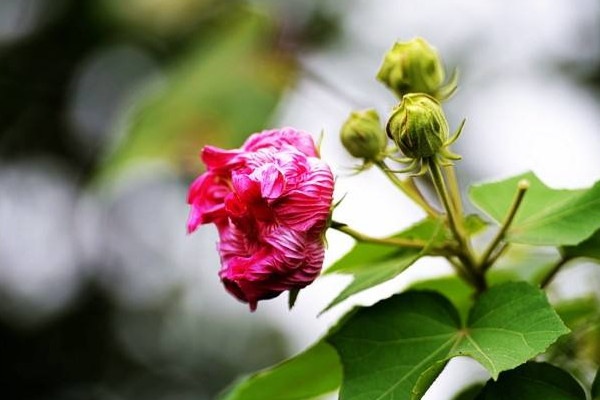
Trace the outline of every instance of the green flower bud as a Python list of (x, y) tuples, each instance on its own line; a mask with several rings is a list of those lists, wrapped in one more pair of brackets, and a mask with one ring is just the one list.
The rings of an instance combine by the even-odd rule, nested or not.
[(386, 135), (381, 125), (380, 118), (375, 110), (369, 110), (352, 112), (342, 127), (340, 133), (342, 143), (346, 149), (352, 156), (369, 160), (376, 160), (379, 155), (385, 150), (387, 143)]
[(423, 39), (416, 38), (408, 42), (397, 42), (393, 47), (386, 55), (382, 65), (377, 75), (377, 79), (383, 83), (398, 95), (400, 98), (408, 93), (426, 93), (435, 97), (445, 79), (445, 73), (441, 59), (436, 50), (432, 47)]
[(408, 158), (417, 159), (430, 157), (441, 151), (449, 142), (449, 127), (440, 103), (434, 98), (428, 95), (420, 93), (413, 93), (404, 96), (400, 104), (394, 108), (386, 127), (387, 133), (395, 142), (403, 154)]

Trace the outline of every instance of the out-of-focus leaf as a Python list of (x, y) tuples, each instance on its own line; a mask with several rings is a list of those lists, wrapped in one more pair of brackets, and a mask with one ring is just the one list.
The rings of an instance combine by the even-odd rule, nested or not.
[(295, 69), (289, 58), (278, 55), (273, 49), (274, 31), (272, 21), (248, 10), (228, 13), (228, 18), (208, 39), (204, 37), (185, 54), (167, 73), (166, 83), (143, 100), (129, 113), (123, 138), (106, 162), (100, 172), (102, 176), (109, 176), (140, 160), (157, 160), (177, 163), (186, 162), (198, 169), (200, 165), (196, 157), (202, 145), (209, 143), (226, 147), (239, 145), (247, 135), (262, 129), (270, 117), (281, 96), (283, 90), (290, 81)]
[(257, 373), (241, 380), (219, 398), (223, 400), (306, 400), (318, 398), (334, 391), (340, 386), (342, 377), (341, 366), (336, 352), (329, 343), (321, 341), (302, 353), (273, 367)]
[(585, 297), (560, 302), (555, 305), (555, 309), (561, 318), (571, 330), (572, 334), (561, 337), (547, 352), (545, 360), (567, 370), (582, 381), (587, 382), (591, 373), (595, 372), (600, 364), (600, 304), (597, 296), (589, 295)]
[(530, 182), (530, 187), (526, 194), (513, 222), (506, 235), (507, 240), (513, 242), (534, 245), (546, 245), (553, 246), (576, 245), (592, 235), (600, 226), (600, 181), (589, 189), (571, 190), (560, 190), (550, 188), (540, 181), (535, 174), (530, 172), (498, 182), (481, 184), (472, 187), (469, 193), (472, 200), (476, 205), (498, 222), (502, 221), (513, 201), (519, 180), (525, 179)]
[(558, 368), (546, 363), (540, 363), (530, 362), (510, 371), (503, 372), (497, 381), (490, 380), (475, 400), (586, 400), (585, 392), (576, 380), (566, 372)]
[(600, 262), (600, 230), (598, 230), (590, 237), (577, 245), (573, 246), (567, 246), (563, 247), (563, 251), (566, 256), (570, 258), (582, 257), (591, 259)]
[(446, 298), (434, 292), (409, 291), (382, 301), (371, 307), (359, 309), (348, 317), (327, 339), (338, 351), (344, 372), (340, 398), (347, 400), (374, 398), (385, 400), (410, 398), (419, 399), (441, 370), (443, 362), (454, 356), (468, 356), (478, 361), (496, 378), (500, 372), (514, 368), (542, 352), (559, 337), (568, 331), (541, 290), (525, 283), (508, 283), (493, 287), (482, 295), (474, 306), (465, 325), (461, 324), (458, 312)]

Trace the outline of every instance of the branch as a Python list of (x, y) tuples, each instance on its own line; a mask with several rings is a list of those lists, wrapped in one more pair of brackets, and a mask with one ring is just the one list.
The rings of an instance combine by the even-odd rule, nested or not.
[(347, 225), (339, 222), (333, 221), (331, 225), (331, 228), (335, 229), (355, 239), (359, 242), (370, 243), (393, 246), (423, 249), (428, 245), (425, 241), (412, 239), (400, 238), (375, 238), (361, 233), (351, 228)]
[(569, 262), (572, 258), (564, 256), (555, 264), (555, 265), (544, 278), (541, 282), (540, 285), (541, 288), (546, 288), (552, 281), (557, 274), (562, 268), (565, 264)]
[(483, 255), (479, 264), (479, 269), (485, 272), (486, 270), (490, 268), (493, 263), (490, 258), (497, 247), (504, 238), (506, 233), (511, 225), (526, 193), (530, 186), (529, 182), (526, 180), (521, 180), (518, 184), (514, 199), (504, 220), (501, 225), (500, 229), (488, 246)]

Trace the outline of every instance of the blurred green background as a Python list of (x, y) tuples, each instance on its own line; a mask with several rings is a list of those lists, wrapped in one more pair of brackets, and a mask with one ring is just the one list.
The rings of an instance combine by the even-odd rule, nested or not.
[[(589, 184), (600, 176), (600, 23), (600, 6), (593, 0), (559, 1), (551, 7), (538, 1), (516, 7), (504, 2), (436, 1), (408, 4), (393, 1), (155, 0), (0, 0), (0, 397), (8, 399), (210, 399), (240, 375), (277, 362), (315, 339), (343, 310), (316, 320), (316, 313), (333, 298), (344, 282), (315, 283), (301, 295), (296, 310), (287, 313), (283, 297), (263, 306), (253, 315), (221, 289), (217, 276), (216, 232), (206, 227), (190, 238), (185, 235), (187, 184), (203, 170), (197, 156), (203, 144), (236, 147), (252, 132), (287, 124), (325, 135), (323, 153), (338, 176), (336, 197), (350, 193), (338, 212), (342, 219), (371, 234), (385, 234), (420, 218), (418, 210), (383, 187), (386, 181), (373, 170), (353, 179), (348, 177), (354, 162), (336, 141), (339, 127), (352, 108), (376, 107), (384, 117), (395, 101), (373, 78), (382, 56), (395, 40), (423, 36), (440, 49), (449, 67), (460, 67), (464, 79), (460, 94), (447, 105), (451, 124), (470, 117), (458, 151), (467, 156), (459, 171), (464, 182), (534, 169), (552, 185), (577, 187)], [(327, 262), (340, 256), (352, 243), (332, 234)], [(379, 292), (371, 292), (371, 300), (399, 290), (406, 282), (398, 282)], [(581, 278), (592, 292), (600, 287), (597, 280)], [(428, 275), (447, 271), (438, 265)]]
[[(210, 276), (215, 275), (218, 264), (212, 233), (203, 249), (184, 236), (186, 185), (203, 168), (197, 156), (202, 145), (238, 146), (248, 134), (267, 127), (284, 92), (292, 87), (298, 75), (297, 53), (330, 42), (337, 30), (336, 17), (314, 2), (292, 8), (235, 0), (88, 0), (0, 1), (2, 28), (0, 39), (0, 172), (2, 240), (0, 255), (0, 398), (14, 399), (208, 399), (240, 375), (280, 360), (290, 351), (281, 330), (263, 318), (243, 321), (211, 309), (209, 297), (197, 283), (200, 278), (194, 270), (211, 263)], [(186, 276), (195, 281), (189, 288), (201, 297), (186, 294)], [(214, 279), (212, 291), (222, 290)]]

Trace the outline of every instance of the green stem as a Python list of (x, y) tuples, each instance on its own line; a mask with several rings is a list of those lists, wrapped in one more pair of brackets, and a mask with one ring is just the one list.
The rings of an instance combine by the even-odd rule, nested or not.
[(473, 276), (464, 266), (461, 262), (456, 260), (449, 256), (446, 257), (447, 260), (452, 266), (460, 278), (466, 281), (473, 286), (477, 286), (476, 281)]
[(457, 218), (455, 214), (455, 209), (451, 202), (443, 176), (439, 166), (433, 157), (427, 160), (434, 186), (443, 205), (446, 211), (450, 229), (461, 247), (465, 247), (465, 240), (458, 228), (457, 223)]
[(395, 173), (391, 172), (389, 168), (384, 161), (379, 161), (375, 163), (385, 174), (389, 178), (392, 183), (402, 191), (425, 211), (428, 216), (435, 218), (439, 216), (438, 212), (429, 204), (417, 187), (412, 178), (407, 178), (405, 181), (398, 178)]
[(489, 261), (492, 254), (504, 238), (507, 231), (511, 225), (526, 193), (530, 185), (527, 180), (521, 180), (518, 184), (514, 199), (503, 221), (499, 230), (482, 255), (479, 265), (479, 269), (485, 272), (493, 263)]
[(449, 181), (448, 184), (450, 192), (450, 195), (456, 210), (456, 212), (459, 216), (463, 214), (462, 197), (460, 193), (460, 190), (457, 177), (455, 171), (454, 166), (451, 165), (444, 168)]
[(424, 249), (427, 245), (426, 241), (412, 239), (400, 238), (377, 238), (366, 235), (357, 231), (342, 223), (333, 221), (331, 228), (335, 229), (355, 239), (360, 242), (386, 245), (411, 248)]
[(370, 243), (398, 247), (418, 249), (423, 250), (427, 248), (427, 254), (446, 257), (457, 256), (458, 252), (457, 248), (451, 243), (445, 243), (441, 245), (431, 246), (424, 240), (401, 238), (377, 238), (366, 235), (351, 228), (345, 224), (336, 221), (332, 221), (331, 228), (339, 231), (353, 238), (359, 242), (366, 243)]
[(565, 264), (569, 262), (571, 259), (570, 257), (563, 256), (554, 266), (544, 278), (541, 282), (540, 285), (541, 288), (546, 288), (552, 281), (557, 274), (562, 268)]
[(426, 160), (428, 164), (434, 186), (443, 205), (447, 214), (449, 227), (458, 244), (461, 251), (458, 256), (465, 268), (471, 276), (475, 287), (478, 293), (483, 292), (487, 287), (484, 275), (479, 273), (476, 268), (473, 256), (466, 238), (462, 234), (457, 224), (457, 218), (455, 208), (451, 202), (441, 169), (434, 158), (432, 157)]
[(488, 265), (493, 266), (500, 257), (508, 250), (509, 246), (509, 244), (505, 242), (495, 251), (495, 253), (490, 256), (488, 260)]

